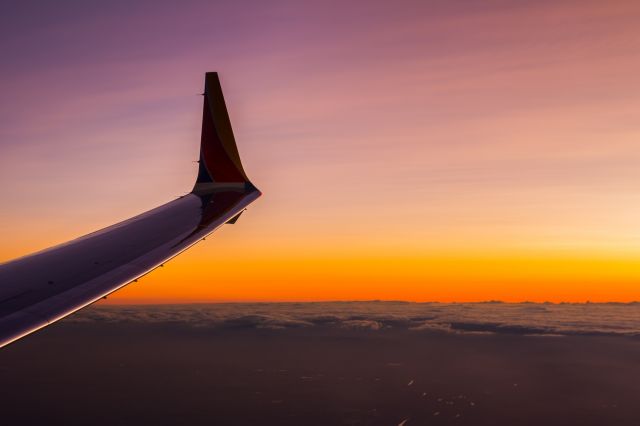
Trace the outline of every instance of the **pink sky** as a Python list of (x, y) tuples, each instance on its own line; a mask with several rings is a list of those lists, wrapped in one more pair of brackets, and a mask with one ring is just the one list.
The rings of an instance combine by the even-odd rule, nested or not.
[[(4, 58), (0, 76), (0, 236), (0, 260), (7, 260), (127, 218), (188, 191), (195, 176), (200, 126), (200, 93), (205, 71), (219, 71), (245, 169), (265, 195), (237, 226), (220, 234), (221, 243), (199, 248), (192, 260), (217, 256), (222, 246), (226, 257), (245, 256), (248, 265), (268, 254), (282, 259), (300, 256), (333, 259), (428, 258), (442, 255), (468, 257), (476, 253), (541, 257), (634, 258), (639, 254), (640, 234), (640, 83), (640, 3), (619, 1), (487, 2), (418, 1), (414, 2), (188, 2), (179, 6), (163, 2), (116, 2), (105, 4), (63, 1), (36, 6), (14, 5), (0, 8), (0, 52)], [(275, 262), (269, 279), (292, 279)], [(640, 268), (628, 268), (626, 281), (640, 278)], [(344, 267), (327, 262), (339, 281)], [(418, 270), (412, 280), (428, 279), (428, 271)], [(406, 266), (389, 265), (388, 276)], [(251, 285), (238, 294), (251, 297)], [(368, 278), (348, 276), (351, 283)], [(454, 267), (447, 278), (457, 281)]]

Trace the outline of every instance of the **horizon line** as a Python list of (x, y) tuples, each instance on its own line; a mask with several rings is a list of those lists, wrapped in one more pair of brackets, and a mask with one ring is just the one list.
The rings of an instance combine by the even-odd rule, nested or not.
[(204, 301), (196, 302), (192, 301), (172, 302), (104, 302), (104, 299), (93, 305), (104, 306), (165, 306), (188, 305), (214, 305), (269, 304), (336, 304), (359, 303), (391, 303), (414, 304), (435, 304), (448, 305), (491, 304), (520, 305), (524, 304), (547, 305), (631, 305), (640, 304), (640, 300), (626, 301), (583, 301), (579, 302), (563, 301), (556, 302), (550, 301), (545, 301), (539, 302), (526, 300), (520, 301), (487, 300), (481, 301), (452, 301), (448, 302), (438, 301), (417, 301), (395, 300), (369, 299), (367, 300), (322, 300), (312, 301), (308, 300), (264, 301)]

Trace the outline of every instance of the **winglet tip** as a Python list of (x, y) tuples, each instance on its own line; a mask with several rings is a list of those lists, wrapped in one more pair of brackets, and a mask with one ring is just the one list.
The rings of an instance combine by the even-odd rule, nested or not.
[(219, 79), (218, 72), (206, 72), (205, 77), (205, 89), (199, 169), (196, 184), (203, 183), (244, 183), (249, 181), (241, 162)]

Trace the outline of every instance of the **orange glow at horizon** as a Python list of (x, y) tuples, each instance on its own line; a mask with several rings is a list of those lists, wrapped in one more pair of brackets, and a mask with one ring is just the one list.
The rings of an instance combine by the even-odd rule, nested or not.
[(106, 303), (181, 303), (253, 301), (397, 300), (412, 301), (467, 302), (497, 300), (508, 302), (625, 302), (638, 301), (638, 281), (640, 266), (634, 257), (573, 256), (561, 255), (555, 257), (532, 254), (522, 257), (508, 253), (496, 253), (489, 256), (477, 253), (434, 254), (416, 257), (377, 258), (373, 256), (332, 256), (325, 253), (303, 256), (255, 253), (244, 256), (233, 255), (214, 258), (203, 248), (194, 254), (173, 261), (110, 297)]

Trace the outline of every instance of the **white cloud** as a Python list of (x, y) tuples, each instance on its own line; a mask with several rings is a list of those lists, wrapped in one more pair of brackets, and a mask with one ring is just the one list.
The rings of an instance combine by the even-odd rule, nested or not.
[(390, 302), (324, 302), (320, 303), (261, 303), (119, 306), (93, 306), (70, 317), (64, 321), (77, 323), (98, 322), (175, 323), (196, 327), (236, 329), (285, 329), (309, 327), (322, 327), (364, 330), (376, 330), (399, 329), (421, 332), (472, 333), (501, 333), (525, 335), (563, 335), (586, 334), (640, 335), (640, 304), (536, 304), (476, 303), (454, 304)]

